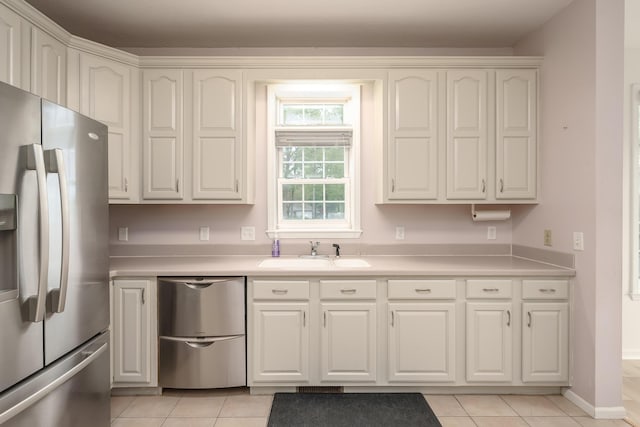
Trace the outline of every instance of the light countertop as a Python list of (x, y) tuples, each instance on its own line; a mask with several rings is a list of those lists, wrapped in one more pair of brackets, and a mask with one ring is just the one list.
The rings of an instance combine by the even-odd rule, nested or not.
[[(110, 277), (198, 276), (217, 276), (294, 277), (306, 276), (327, 277), (353, 277), (384, 276), (389, 277), (412, 276), (441, 276), (472, 277), (511, 276), (549, 277), (575, 277), (575, 270), (520, 257), (507, 255), (383, 255), (350, 257), (346, 256), (341, 259), (362, 259), (369, 263), (371, 267), (337, 267), (332, 264), (328, 267), (280, 268), (259, 267), (259, 263), (271, 256), (243, 255), (211, 255), (207, 256), (134, 256), (110, 257)], [(295, 255), (279, 259), (296, 259)]]

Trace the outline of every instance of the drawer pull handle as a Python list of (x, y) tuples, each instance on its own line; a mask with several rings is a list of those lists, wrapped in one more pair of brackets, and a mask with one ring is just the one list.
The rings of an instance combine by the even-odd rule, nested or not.
[(489, 292), (493, 293), (495, 292), (499, 292), (499, 289), (497, 288), (483, 288), (484, 293), (485, 292)]
[(431, 289), (429, 288), (415, 288), (415, 292), (418, 293), (431, 293)]
[(552, 294), (556, 292), (556, 289), (550, 288), (541, 288), (538, 290), (542, 293), (550, 293)]
[(288, 289), (272, 289), (272, 293), (278, 295), (284, 295), (288, 293)]
[(354, 294), (356, 293), (356, 289), (341, 289), (340, 293), (341, 292), (343, 294)]

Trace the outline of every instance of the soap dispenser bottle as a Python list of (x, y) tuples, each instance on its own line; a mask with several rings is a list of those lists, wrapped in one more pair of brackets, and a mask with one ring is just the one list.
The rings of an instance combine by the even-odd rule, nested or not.
[(272, 245), (272, 257), (279, 257), (280, 255), (280, 246), (279, 239), (276, 237), (273, 242)]

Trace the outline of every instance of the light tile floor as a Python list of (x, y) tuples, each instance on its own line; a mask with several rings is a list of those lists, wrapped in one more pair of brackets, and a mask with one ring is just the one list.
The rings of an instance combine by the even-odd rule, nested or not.
[[(111, 401), (112, 413), (112, 426), (127, 427), (266, 427), (272, 400), (272, 396), (251, 396), (247, 389), (240, 389), (196, 391), (167, 391), (161, 396), (113, 396)], [(425, 395), (426, 399), (444, 427), (626, 427), (630, 425), (621, 420), (594, 420), (568, 400), (561, 396), (467, 395)], [(625, 400), (625, 408), (628, 402), (635, 403), (640, 412), (640, 400)], [(637, 368), (640, 381), (640, 363)], [(640, 385), (637, 392), (640, 397)]]
[(627, 417), (633, 425), (640, 426), (640, 360), (623, 360), (623, 400), (624, 406), (627, 412)]

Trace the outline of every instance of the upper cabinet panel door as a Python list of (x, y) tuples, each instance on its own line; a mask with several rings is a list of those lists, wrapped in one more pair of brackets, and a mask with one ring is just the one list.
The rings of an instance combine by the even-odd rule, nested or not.
[(0, 4), (0, 81), (10, 84), (17, 87), (21, 86), (20, 74), (21, 68), (21, 26), (22, 20), (18, 15), (5, 6)]
[(459, 199), (482, 200), (487, 198), (487, 149), (488, 137), (487, 114), (488, 97), (487, 80), (487, 70), (449, 70), (447, 74), (447, 121), (447, 135), (446, 139), (447, 149), (447, 199)]
[(66, 68), (67, 58), (65, 45), (41, 30), (33, 27), (32, 35), (31, 90), (30, 91), (48, 100), (62, 105), (66, 105)]
[(438, 195), (437, 179), (438, 175), (438, 128), (437, 124), (438, 78), (437, 72), (420, 70), (397, 70), (389, 72), (389, 115), (390, 119), (387, 152), (387, 159), (388, 178), (386, 182), (386, 192), (388, 200), (421, 200), (436, 199)]
[(135, 200), (136, 178), (137, 174), (133, 173), (131, 159), (135, 157), (132, 148), (132, 111), (131, 68), (122, 64), (95, 56), (82, 54), (80, 58), (80, 109), (82, 113), (107, 125), (109, 130), (109, 198), (113, 200)]
[(193, 84), (193, 157), (192, 161), (193, 181), (193, 199), (219, 199), (238, 200), (242, 198), (242, 189), (244, 185), (241, 179), (243, 168), (243, 147), (241, 98), (242, 78), (242, 71), (204, 70), (195, 70)]
[(183, 112), (182, 107), (183, 75), (181, 70), (145, 70), (143, 76), (143, 198), (148, 200), (159, 199), (183, 199)]
[(497, 116), (496, 131), (496, 199), (536, 199), (537, 176), (537, 74), (536, 70), (496, 70), (496, 112)]

